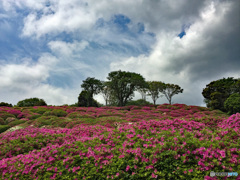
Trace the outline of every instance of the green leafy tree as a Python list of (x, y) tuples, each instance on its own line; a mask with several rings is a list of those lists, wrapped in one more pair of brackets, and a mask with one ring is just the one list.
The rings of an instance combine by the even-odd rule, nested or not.
[(165, 96), (169, 102), (169, 104), (172, 104), (172, 97), (177, 94), (182, 93), (183, 93), (183, 89), (178, 85), (174, 84), (164, 84), (164, 86), (160, 91), (161, 93), (165, 95)]
[(92, 96), (97, 94), (100, 93), (103, 87), (103, 85), (101, 81), (97, 79), (88, 77), (86, 80), (84, 80), (82, 85), (80, 86), (84, 89), (83, 90), (88, 92), (91, 97), (94, 97)]
[(42, 99), (36, 98), (28, 98), (30, 99), (26, 99), (18, 102), (17, 105), (18, 107), (22, 107), (37, 106), (47, 106), (46, 102)]
[(119, 70), (120, 71), (114, 71), (109, 73), (107, 78), (109, 81), (109, 86), (112, 91), (112, 96), (116, 98), (118, 101), (118, 106), (125, 106), (128, 101), (131, 100), (134, 95), (134, 91), (144, 86), (145, 82), (146, 83), (144, 78), (139, 74), (131, 72), (127, 72)]
[(109, 104), (112, 92), (112, 91), (109, 86), (108, 83), (110, 82), (106, 82), (102, 81), (102, 84), (103, 86), (101, 90), (101, 94), (102, 94), (105, 101), (105, 105), (107, 106)]
[(217, 109), (224, 111), (228, 111), (224, 108), (224, 103), (228, 97), (232, 94), (236, 93), (240, 93), (240, 79), (235, 79), (232, 77), (227, 77), (229, 78), (225, 78), (210, 82), (203, 90), (202, 94), (204, 97), (205, 98), (204, 101), (206, 104), (208, 108)]
[(229, 114), (231, 114), (240, 113), (240, 95), (239, 93), (235, 93), (231, 95), (230, 95), (224, 103), (224, 107), (228, 113)]
[(80, 95), (79, 93), (78, 102), (78, 106), (81, 107), (98, 107), (98, 103), (96, 102), (88, 91), (81, 91)]
[(2, 102), (1, 101), (0, 106), (12, 107), (12, 104), (6, 103), (7, 102)]
[(156, 101), (160, 96), (161, 98), (160, 92), (160, 90), (161, 92), (164, 86), (164, 83), (159, 81), (150, 81), (146, 82), (148, 83), (148, 95), (151, 96), (151, 97), (155, 106), (156, 102)]
[(151, 105), (153, 104), (143, 99), (139, 99), (137, 100), (131, 100), (127, 102), (126, 106), (135, 105), (136, 106)]

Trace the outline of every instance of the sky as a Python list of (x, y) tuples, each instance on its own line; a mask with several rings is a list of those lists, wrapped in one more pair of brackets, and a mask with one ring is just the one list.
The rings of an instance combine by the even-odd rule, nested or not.
[[(84, 1), (80, 0), (0, 0), (0, 102), (7, 102), (15, 105), (18, 101), (28, 98), (36, 97), (45, 100), (48, 105), (76, 104), (81, 88), (82, 81), (89, 77), (94, 77), (100, 80), (107, 80), (108, 73), (119, 70), (139, 73), (148, 81), (162, 81), (166, 83), (177, 84), (184, 89), (183, 93), (173, 96), (173, 103), (178, 103), (190, 105), (205, 106), (202, 91), (211, 81), (229, 77), (240, 78), (240, 0), (136, 0), (132, 1), (126, 0), (103, 0), (99, 1), (91, 0)], [(164, 96), (157, 100), (158, 105), (169, 102)], [(104, 100), (101, 94), (93, 97), (104, 105)], [(134, 99), (140, 99), (141, 95), (136, 91)], [(148, 101), (152, 102), (152, 98), (148, 97)]]

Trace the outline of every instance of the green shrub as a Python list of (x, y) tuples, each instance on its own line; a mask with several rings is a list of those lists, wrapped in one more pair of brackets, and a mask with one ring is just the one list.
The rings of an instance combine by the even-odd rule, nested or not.
[(38, 114), (34, 114), (27, 117), (31, 120), (32, 120), (36, 119), (42, 116), (43, 115)]
[(78, 107), (78, 103), (73, 104), (69, 105), (71, 107)]
[(240, 113), (240, 95), (239, 93), (235, 93), (228, 97), (227, 99), (224, 103), (224, 107), (228, 112), (228, 114), (231, 114)]
[(26, 122), (25, 120), (17, 120), (15, 121), (14, 121), (8, 124), (8, 125), (12, 127)]
[(52, 123), (51, 124), (55, 127), (59, 127), (63, 128), (66, 127), (67, 124), (72, 121), (72, 119), (63, 117), (60, 117), (60, 118), (52, 120)]
[(0, 111), (0, 118), (3, 118), (5, 120), (9, 117), (16, 117), (14, 115), (4, 111)]
[(42, 99), (36, 98), (28, 98), (30, 99), (26, 99), (18, 102), (17, 105), (18, 107), (22, 107), (37, 106), (47, 106), (46, 102)]
[(81, 107), (98, 107), (98, 102), (94, 99), (93, 98), (90, 94), (90, 93), (86, 91), (82, 91), (79, 95), (78, 100), (78, 106)]
[(11, 127), (8, 125), (0, 125), (0, 133), (4, 132), (5, 131)]
[(34, 108), (29, 111), (40, 114), (44, 114), (47, 110), (48, 112), (48, 109), (43, 107), (37, 107), (39, 108), (35, 109)]
[(1, 101), (0, 106), (12, 107), (12, 104), (7, 103), (3, 102), (2, 103)]
[(5, 120), (6, 124), (7, 124), (12, 122), (18, 120), (17, 118), (13, 117), (9, 117)]
[(67, 112), (61, 109), (55, 109), (51, 112), (52, 114), (53, 115), (54, 115), (58, 117), (65, 117), (67, 114)]
[(147, 101), (142, 99), (137, 99), (139, 100), (132, 100), (128, 102), (127, 102), (126, 106), (135, 105), (135, 106), (146, 105), (151, 105), (153, 104)]
[(42, 116), (38, 118), (32, 123), (38, 126), (39, 127), (46, 125), (52, 125), (52, 121), (57, 120), (55, 119), (59, 119), (55, 116)]
[(45, 116), (50, 116), (65, 117), (67, 114), (67, 112), (61, 109), (55, 109), (51, 111), (47, 111), (42, 115)]
[(41, 115), (46, 116), (51, 116), (52, 115), (51, 110), (45, 112)]
[(79, 112), (72, 112), (74, 113), (70, 113), (66, 116), (72, 119), (77, 118), (92, 118), (93, 116), (86, 114), (82, 114)]
[(0, 125), (5, 125), (6, 123), (4, 119), (0, 117)]

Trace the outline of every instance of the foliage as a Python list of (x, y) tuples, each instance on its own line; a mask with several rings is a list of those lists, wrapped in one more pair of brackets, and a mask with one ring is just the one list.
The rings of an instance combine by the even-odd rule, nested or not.
[(4, 119), (0, 117), (0, 125), (5, 125), (6, 123)]
[(183, 88), (182, 90), (181, 87), (179, 85), (173, 84), (164, 84), (165, 85), (162, 87), (165, 87), (161, 89), (160, 92), (163, 93), (169, 102), (169, 104), (172, 104), (172, 97), (175, 95), (183, 92)]
[(224, 107), (229, 114), (231, 114), (240, 113), (240, 95), (239, 93), (235, 93), (231, 95), (230, 95), (224, 103)]
[(13, 118), (16, 116), (12, 114), (5, 111), (1, 111), (0, 109), (0, 118), (3, 118), (5, 120), (10, 117), (14, 117)]
[[(30, 125), (24, 129), (19, 129), (14, 132), (8, 132), (0, 134), (0, 179), (145, 179), (213, 179), (209, 176), (211, 171), (218, 172), (237, 172), (240, 166), (239, 156), (240, 118), (240, 113), (235, 114), (230, 117), (218, 110), (211, 111), (207, 108), (195, 106), (189, 106), (182, 104), (164, 104), (155, 106), (99, 107), (101, 108), (87, 107), (46, 107), (46, 112), (38, 118), (31, 121), (26, 120), (27, 122), (22, 125)], [(28, 117), (27, 113), (33, 114), (36, 107), (30, 107), (21, 109), (3, 107), (0, 111), (7, 111), (14, 114), (18, 109)], [(55, 111), (53, 110), (61, 110), (68, 113), (66, 117), (57, 117), (46, 113)], [(236, 179), (236, 177), (228, 177), (228, 179)], [(215, 177), (215, 179), (222, 179), (222, 177)]]
[(18, 107), (22, 107), (37, 106), (47, 106), (46, 102), (42, 99), (36, 98), (28, 98), (30, 99), (25, 99), (21, 101), (20, 100), (17, 104)]
[(74, 103), (76, 104), (71, 104), (70, 107), (78, 107), (78, 103)]
[(101, 91), (103, 87), (102, 82), (100, 80), (93, 78), (88, 77), (86, 80), (84, 80), (82, 85), (80, 86), (84, 89), (83, 90), (88, 92), (91, 97), (93, 97), (93, 95), (95, 95), (101, 92)]
[(43, 114), (47, 111), (49, 110), (45, 107), (39, 107), (31, 109), (31, 112), (41, 114)]
[(0, 133), (4, 132), (5, 131), (11, 127), (8, 125), (0, 125)]
[(132, 99), (133, 95), (134, 95), (134, 91), (141, 87), (143, 87), (145, 84), (146, 83), (144, 78), (139, 74), (131, 72), (127, 72), (119, 70), (120, 71), (114, 71), (109, 73), (107, 78), (109, 81), (108, 85), (113, 92), (113, 95), (117, 98), (118, 102), (118, 106), (122, 106), (126, 105), (127, 102)]
[(7, 124), (12, 127), (17, 125), (22, 124), (26, 122), (25, 120), (15, 120), (17, 121), (13, 121), (9, 123)]
[(103, 83), (103, 89), (102, 87), (101, 94), (102, 94), (105, 101), (105, 104), (106, 106), (112, 103), (111, 100), (112, 102), (112, 95), (113, 93), (111, 89), (108, 84), (110, 83), (108, 82), (104, 82), (103, 80), (102, 85)]
[(227, 111), (224, 107), (224, 103), (229, 96), (234, 93), (240, 93), (240, 79), (235, 79), (232, 77), (228, 77), (227, 79), (225, 78), (210, 82), (210, 83), (205, 86), (207, 87), (203, 89), (202, 94), (204, 96), (205, 100), (204, 100), (207, 105), (207, 107), (214, 109), (218, 109), (226, 112)]
[(2, 102), (1, 101), (0, 106), (12, 107), (12, 104), (6, 103), (7, 102)]
[(51, 115), (59, 117), (65, 117), (67, 114), (67, 112), (61, 109), (55, 109), (51, 111), (48, 111), (48, 115)]
[(87, 91), (82, 91), (79, 96), (78, 99), (78, 106), (81, 107), (98, 107), (98, 104), (96, 100), (94, 100), (90, 93)]
[(155, 106), (156, 103), (156, 101), (159, 97), (159, 94), (162, 90), (164, 86), (164, 83), (163, 82), (155, 81), (150, 81), (146, 82), (148, 83), (148, 95), (151, 96), (151, 97)]
[(126, 106), (134, 105), (137, 106), (150, 105), (151, 105), (153, 104), (143, 99), (139, 99), (137, 100), (132, 100), (128, 102), (127, 102)]

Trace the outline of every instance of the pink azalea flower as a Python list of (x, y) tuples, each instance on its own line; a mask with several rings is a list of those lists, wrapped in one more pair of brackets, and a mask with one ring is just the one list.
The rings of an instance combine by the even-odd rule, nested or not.
[(153, 173), (152, 174), (152, 178), (157, 178), (158, 176)]
[(190, 169), (189, 172), (193, 172), (193, 169)]
[(127, 171), (131, 168), (129, 167), (131, 166), (127, 165), (126, 170)]

